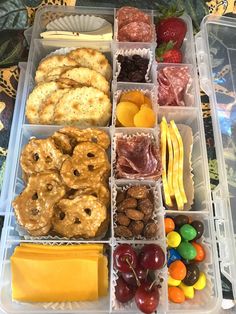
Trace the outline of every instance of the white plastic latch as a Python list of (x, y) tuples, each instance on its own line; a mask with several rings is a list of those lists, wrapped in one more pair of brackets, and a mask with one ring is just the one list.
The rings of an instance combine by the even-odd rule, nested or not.
[(210, 82), (210, 73), (208, 65), (208, 58), (204, 44), (204, 43), (201, 32), (199, 32), (195, 37), (196, 55), (198, 68), (200, 83), (201, 88), (209, 97), (211, 93)]

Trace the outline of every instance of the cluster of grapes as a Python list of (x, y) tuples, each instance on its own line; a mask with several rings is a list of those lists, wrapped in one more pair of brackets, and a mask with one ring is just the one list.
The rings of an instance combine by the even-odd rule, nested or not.
[(152, 272), (163, 268), (165, 263), (165, 255), (161, 247), (156, 244), (147, 244), (143, 246), (138, 254), (132, 246), (128, 244), (120, 244), (114, 251), (114, 268), (119, 271), (119, 276), (116, 282), (115, 293), (116, 298), (119, 302), (126, 303), (134, 298), (137, 307), (144, 313), (148, 314), (154, 312), (158, 306), (160, 297), (159, 290), (162, 286), (160, 284), (162, 280), (161, 278), (158, 283), (157, 280)]

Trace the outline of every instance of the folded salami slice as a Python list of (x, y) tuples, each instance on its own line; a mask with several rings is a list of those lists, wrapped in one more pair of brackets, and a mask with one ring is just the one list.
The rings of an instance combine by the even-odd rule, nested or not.
[(118, 34), (118, 40), (124, 42), (124, 41), (133, 42), (151, 42), (153, 36), (152, 27), (148, 24), (144, 22), (136, 22), (136, 21), (125, 25), (121, 28), (119, 29)]
[(151, 21), (150, 16), (138, 9), (133, 7), (128, 6), (124, 6), (117, 11), (118, 27), (119, 29), (125, 25), (126, 25), (132, 22), (143, 22), (149, 24), (151, 24)]

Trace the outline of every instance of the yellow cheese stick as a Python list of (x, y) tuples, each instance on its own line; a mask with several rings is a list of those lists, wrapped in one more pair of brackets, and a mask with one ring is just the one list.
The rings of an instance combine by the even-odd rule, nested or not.
[(20, 247), (34, 248), (42, 250), (48, 250), (52, 251), (54, 250), (58, 251), (65, 250), (63, 251), (74, 250), (72, 251), (76, 250), (80, 251), (85, 250), (95, 250), (101, 253), (103, 252), (103, 244), (87, 244), (63, 245), (46, 245), (31, 243), (22, 243), (21, 242)]
[(183, 143), (182, 138), (176, 125), (174, 121), (172, 120), (170, 123), (175, 133), (175, 135), (177, 139), (179, 147), (179, 156), (178, 173), (179, 187), (182, 199), (184, 204), (187, 203), (187, 199), (186, 194), (184, 189), (183, 176), (183, 170), (184, 158), (184, 154)]
[(173, 163), (173, 185), (175, 196), (175, 198), (177, 205), (178, 210), (183, 210), (184, 204), (181, 195), (179, 187), (179, 181), (178, 176), (179, 170), (178, 172), (179, 158), (179, 147), (177, 139), (175, 135), (175, 133), (172, 127), (172, 125), (170, 125), (169, 130), (170, 130), (170, 134), (173, 147), (174, 156)]
[(167, 125), (163, 119), (162, 120), (160, 125), (161, 129), (161, 152), (162, 170), (162, 175), (163, 187), (166, 205), (169, 206), (173, 206), (172, 201), (170, 197), (169, 184), (168, 186), (166, 171), (166, 135)]
[(99, 280), (98, 281), (98, 291), (99, 297), (102, 297), (107, 295), (108, 291), (108, 261), (106, 256), (100, 256), (99, 260), (98, 275)]
[(166, 120), (164, 116), (162, 119), (166, 124), (166, 132), (168, 148), (168, 165), (167, 176), (167, 180), (169, 187), (170, 196), (171, 198), (174, 197), (173, 181), (172, 176), (173, 178), (173, 150), (172, 145), (169, 128)]

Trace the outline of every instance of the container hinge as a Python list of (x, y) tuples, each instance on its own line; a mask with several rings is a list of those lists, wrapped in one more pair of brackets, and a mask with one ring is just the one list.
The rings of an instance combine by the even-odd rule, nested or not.
[(196, 34), (195, 39), (196, 53), (198, 69), (201, 89), (209, 96), (210, 96), (211, 92), (211, 84), (208, 57), (202, 36), (202, 32), (200, 32)]

